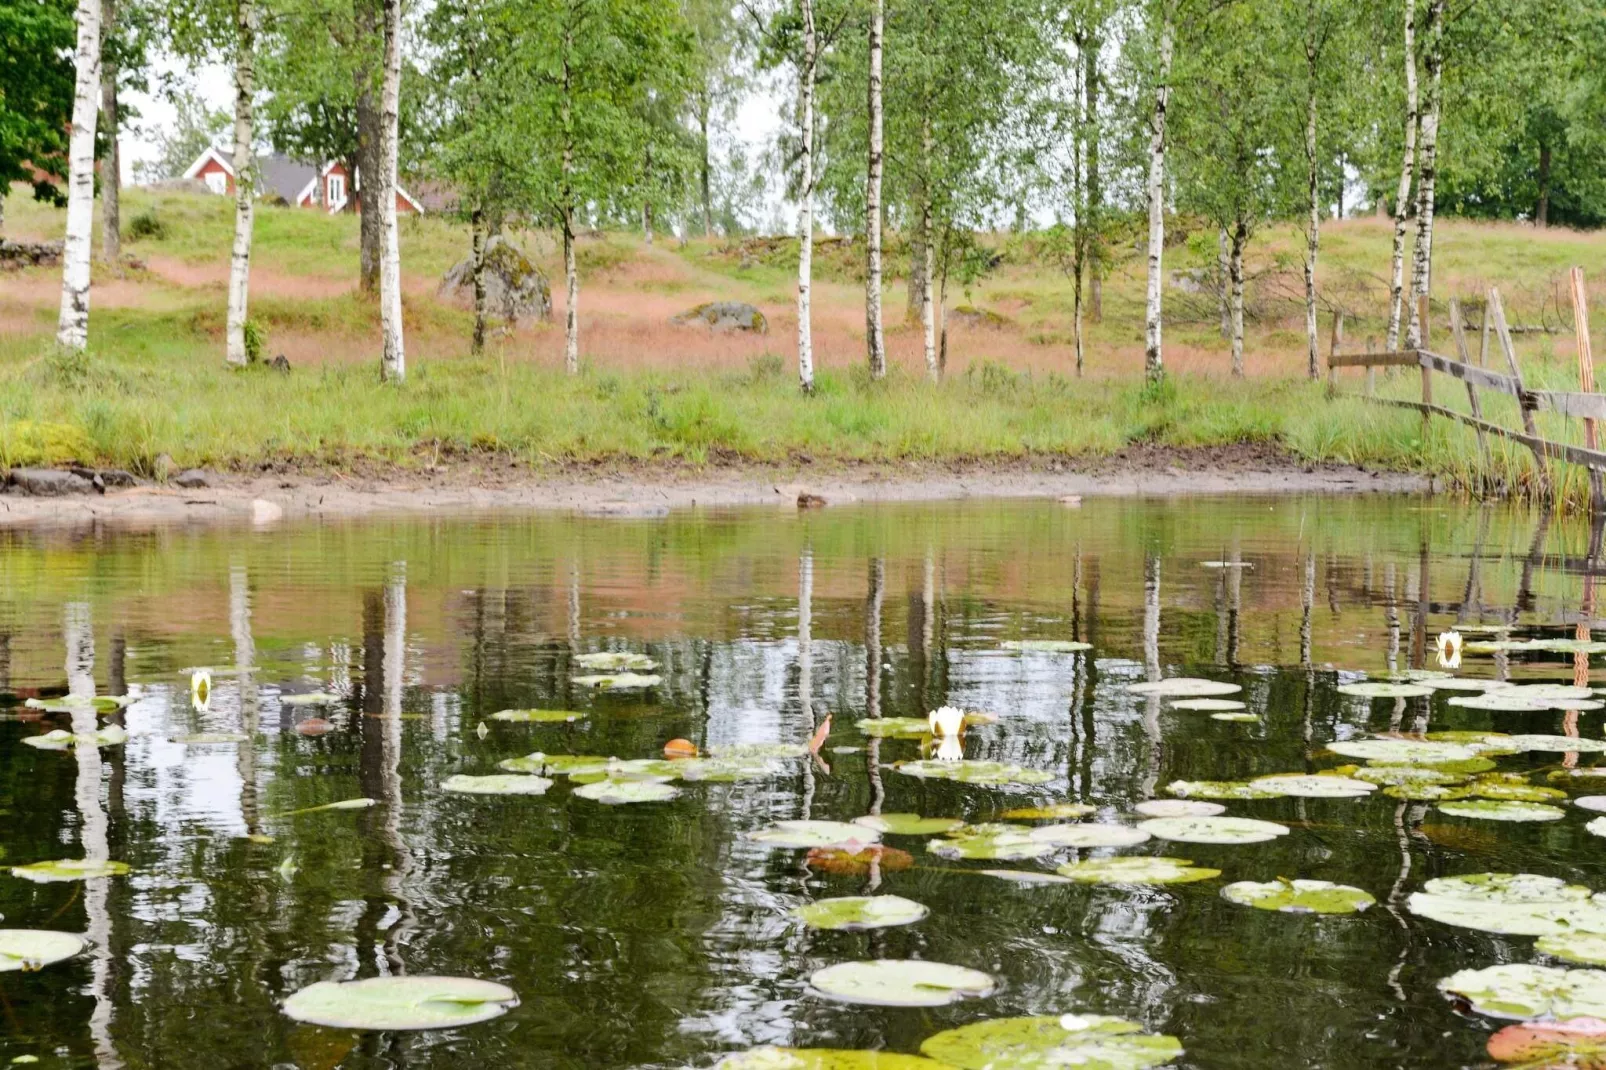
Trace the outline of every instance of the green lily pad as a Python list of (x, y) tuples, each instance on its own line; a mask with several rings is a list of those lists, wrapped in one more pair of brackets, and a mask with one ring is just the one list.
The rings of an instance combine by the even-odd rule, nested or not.
[(1443, 763), (1475, 759), (1478, 755), (1472, 748), (1458, 744), (1420, 740), (1387, 738), (1343, 741), (1336, 741), (1327, 745), (1327, 749), (1336, 754), (1361, 760), (1405, 764), (1439, 765)]
[(1075, 883), (1069, 878), (1042, 871), (998, 869), (982, 869), (974, 872), (1021, 885), (1042, 885)]
[(1253, 786), (1287, 796), (1314, 798), (1354, 798), (1363, 797), (1376, 790), (1376, 786), (1368, 782), (1341, 776), (1323, 775), (1281, 774), (1256, 778), (1249, 783)]
[(1264, 799), (1284, 797), (1280, 792), (1255, 786), (1247, 781), (1188, 781), (1178, 780), (1168, 784), (1165, 789), (1169, 794), (1188, 799), (1208, 799), (1241, 800)]
[(1474, 799), (1444, 802), (1435, 807), (1439, 812), (1454, 816), (1468, 818), (1512, 822), (1540, 822), (1558, 820), (1565, 816), (1565, 811), (1553, 806), (1529, 802)]
[(1487, 1045), (1488, 1054), (1499, 1063), (1516, 1064), (1528, 1070), (1606, 1070), (1606, 1021), (1597, 1018), (1575, 1017), (1561, 1021), (1545, 1020), (1523, 1022), (1506, 1026), (1489, 1038)]
[(918, 1056), (879, 1051), (761, 1047), (727, 1056), (716, 1065), (716, 1070), (942, 1070), (942, 1065)]
[(0, 929), (0, 972), (32, 972), (79, 955), (89, 948), (91, 942), (80, 936), (64, 932), (44, 930)]
[(1009, 820), (1075, 820), (1089, 815), (1095, 812), (1095, 807), (1089, 805), (1076, 803), (1061, 803), (1043, 806), (1014, 808), (1002, 812), (999, 816)]
[(541, 709), (508, 709), (491, 714), (489, 719), (504, 722), (531, 723), (565, 723), (577, 721), (587, 716), (585, 712)]
[(1242, 723), (1258, 723), (1261, 719), (1259, 715), (1246, 712), (1223, 712), (1209, 714), (1210, 719), (1223, 722)]
[(317, 982), (292, 994), (283, 1004), (283, 1012), (293, 1020), (339, 1029), (374, 1031), (391, 1031), (457, 1028), (497, 1018), (519, 1004), (517, 994), (502, 984), (467, 978), (424, 976), (398, 976), (343, 982)]
[(927, 720), (923, 718), (901, 717), (864, 718), (855, 722), (855, 726), (866, 735), (881, 738), (920, 738), (930, 734), (930, 726)]
[(579, 667), (597, 672), (608, 673), (637, 672), (650, 672), (658, 667), (658, 663), (648, 655), (626, 652), (599, 652), (578, 654), (573, 657), (573, 662)]
[(1575, 902), (1590, 899), (1591, 892), (1585, 886), (1570, 884), (1558, 878), (1524, 873), (1487, 872), (1430, 879), (1424, 886), (1424, 893), (1477, 901), (1508, 904)]
[(900, 773), (925, 779), (939, 779), (984, 786), (1039, 785), (1053, 781), (1058, 774), (1047, 770), (1025, 768), (1014, 764), (985, 760), (965, 759), (954, 761), (930, 759), (897, 763), (894, 768)]
[(1606, 933), (1599, 933), (1574, 931), (1540, 936), (1535, 945), (1538, 951), (1570, 962), (1596, 966), (1606, 966)]
[(244, 733), (232, 732), (204, 732), (172, 737), (171, 742), (187, 745), (201, 745), (234, 744), (246, 742), (251, 738)]
[(1418, 669), (1405, 669), (1385, 676), (1385, 681), (1394, 682), (1425, 683), (1436, 680), (1449, 678), (1453, 676), (1451, 672), (1440, 670)]
[(1132, 846), (1145, 842), (1150, 838), (1150, 834), (1138, 828), (1114, 824), (1090, 823), (1086, 824), (1051, 824), (1032, 829), (1029, 833), (1032, 839), (1058, 847), (1085, 848), (1114, 848)]
[(1352, 775), (1357, 779), (1380, 785), (1428, 784), (1433, 785), (1452, 785), (1465, 782), (1466, 777), (1447, 772), (1435, 767), (1406, 765), (1396, 766), (1369, 766), (1354, 770)]
[(1084, 642), (1062, 640), (1022, 640), (1006, 641), (1000, 644), (1001, 649), (1018, 652), (1070, 653), (1091, 650), (1092, 645)]
[(1606, 1014), (1606, 970), (1569, 969), (1511, 962), (1480, 969), (1462, 970), (1440, 981), (1437, 986), (1446, 994), (1466, 1000), (1474, 1010), (1493, 1017), (1527, 1019), (1544, 1017), (1567, 1018), (1582, 1016), (1599, 1017)]
[(1388, 797), (1408, 801), (1445, 801), (1469, 798), (1472, 793), (1470, 788), (1463, 785), (1416, 782), (1406, 782), (1385, 787), (1382, 792)]
[(1589, 795), (1579, 797), (1573, 800), (1573, 804), (1582, 809), (1594, 812), (1606, 812), (1606, 795)]
[(1205, 817), (1214, 816), (1224, 813), (1227, 808), (1217, 803), (1181, 798), (1145, 800), (1136, 804), (1133, 809), (1138, 813), (1148, 817), (1160, 818), (1171, 817)]
[(1074, 1067), (1084, 1070), (1143, 1070), (1173, 1062), (1183, 1054), (1182, 1044), (1173, 1036), (1144, 1033), (1139, 1023), (1112, 1016), (1069, 1015), (999, 1019), (977, 1022), (933, 1035), (922, 1044), (921, 1051), (942, 1064), (964, 1070), (1047, 1070)]
[(873, 961), (844, 962), (817, 970), (810, 978), (810, 986), (823, 996), (846, 1003), (903, 1007), (940, 1007), (971, 998), (983, 998), (992, 994), (997, 984), (989, 974), (963, 967), (927, 961), (886, 959)]
[(27, 708), (52, 713), (70, 713), (90, 709), (102, 714), (113, 713), (130, 705), (134, 699), (130, 696), (98, 696), (69, 695), (51, 699), (29, 698), (22, 704)]
[(68, 859), (40, 862), (11, 868), (12, 876), (38, 883), (50, 883), (107, 878), (128, 874), (130, 867), (125, 863), (106, 860)]
[(289, 811), (281, 816), (294, 816), (329, 811), (340, 811), (365, 809), (378, 805), (377, 800), (370, 798), (360, 797)]
[(644, 690), (659, 686), (662, 681), (661, 676), (653, 674), (624, 673), (583, 675), (572, 677), (570, 682), (575, 686), (591, 688), (602, 691), (615, 691)]
[(1288, 827), (1274, 822), (1227, 816), (1185, 818), (1156, 818), (1143, 821), (1137, 827), (1157, 838), (1170, 841), (1203, 844), (1243, 844), (1269, 841), (1288, 833)]
[(1485, 799), (1528, 802), (1547, 802), (1566, 798), (1566, 793), (1558, 789), (1530, 785), (1518, 778), (1480, 777), (1467, 784), (1466, 789), (1471, 795)]
[(822, 820), (782, 820), (764, 828), (747, 834), (747, 839), (775, 848), (808, 849), (824, 847), (859, 846), (878, 842), (881, 836), (878, 831), (854, 823)]
[(579, 773), (603, 773), (607, 770), (610, 758), (598, 756), (550, 755), (538, 751), (528, 755), (504, 760), (498, 763), (498, 768), (511, 772), (559, 775), (573, 775)]
[(710, 758), (726, 760), (783, 760), (805, 757), (810, 753), (809, 746), (805, 743), (746, 743), (744, 744), (715, 744), (707, 747), (707, 753)]
[(1170, 709), (1203, 712), (1232, 712), (1246, 710), (1246, 705), (1243, 701), (1215, 698), (1186, 698), (1176, 700), (1170, 703)]
[(1606, 837), (1606, 817), (1594, 819), (1586, 823), (1585, 828), (1589, 833), (1597, 836)]
[(876, 815), (866, 815), (854, 819), (853, 823), (884, 834), (897, 835), (924, 836), (946, 833), (961, 827), (965, 822), (955, 818), (927, 818), (913, 813), (892, 813)]
[(1550, 639), (1536, 638), (1523, 640), (1512, 639), (1472, 642), (1465, 645), (1467, 651), (1479, 653), (1515, 652), (1596, 653), (1606, 652), (1606, 643), (1573, 639), (1554, 638)]
[(1425, 697), (1433, 694), (1433, 688), (1423, 683), (1395, 683), (1379, 681), (1366, 681), (1337, 686), (1337, 692), (1341, 694), (1369, 699), (1391, 699)]
[(279, 700), (281, 705), (294, 706), (329, 705), (341, 701), (341, 696), (332, 693), (320, 691), (292, 694), (281, 694)]
[(1476, 730), (1464, 731), (1437, 731), (1428, 733), (1426, 737), (1429, 741), (1451, 743), (1469, 747), (1481, 755), (1517, 753), (1516, 749), (1511, 746), (1511, 736), (1505, 733)]
[(573, 783), (594, 783), (604, 779), (624, 781), (651, 781), (666, 782), (683, 777), (687, 760), (673, 760), (653, 758), (621, 760), (616, 758), (609, 758), (604, 770), (574, 769), (567, 774)]
[(1005, 824), (979, 824), (965, 826), (950, 833), (947, 839), (928, 841), (927, 850), (941, 857), (956, 860), (993, 860), (1016, 861), (1040, 857), (1052, 853), (1057, 847), (1051, 842), (1035, 838), (1031, 835), (1035, 830), (1024, 826)]
[(1240, 685), (1225, 682), (1194, 678), (1179, 677), (1157, 681), (1138, 682), (1127, 685), (1126, 691), (1133, 694), (1171, 698), (1197, 698), (1228, 695), (1243, 691)]
[(1491, 679), (1447, 676), (1421, 681), (1426, 685), (1436, 690), (1483, 692), (1505, 689), (1511, 686), (1508, 682)]
[(1581, 931), (1606, 932), (1606, 905), (1591, 896), (1590, 889), (1551, 877), (1530, 874), (1484, 873), (1430, 880), (1406, 901), (1412, 914), (1456, 926), (1505, 935), (1543, 936)]
[(1511, 746), (1520, 751), (1594, 753), (1606, 751), (1606, 741), (1564, 735), (1528, 734), (1512, 735), (1510, 741)]
[(484, 795), (542, 795), (554, 784), (551, 779), (538, 776), (509, 774), (477, 776), (459, 774), (448, 778), (440, 784), (443, 790), (454, 793)]
[(1589, 781), (1598, 780), (1606, 780), (1606, 766), (1576, 768), (1555, 770), (1547, 774), (1547, 779), (1556, 780), (1569, 780), (1573, 779)]
[(1219, 877), (1221, 870), (1194, 866), (1190, 860), (1159, 856), (1117, 856), (1106, 858), (1090, 859), (1061, 865), (1056, 872), (1065, 878), (1080, 883), (1115, 885), (1136, 885), (1190, 883)]
[(1360, 912), (1375, 904), (1375, 898), (1362, 889), (1326, 881), (1297, 879), (1293, 880), (1278, 879), (1270, 882), (1239, 881), (1228, 885), (1222, 890), (1223, 897), (1234, 903), (1259, 909), (1294, 913), (1343, 914)]
[(668, 784), (647, 780), (623, 780), (610, 778), (576, 787), (573, 792), (575, 796), (607, 805), (662, 802), (672, 800), (679, 795), (678, 789)]
[(65, 750), (70, 747), (83, 746), (104, 747), (121, 745), (129, 739), (127, 732), (118, 725), (113, 724), (92, 733), (73, 733), (58, 729), (40, 735), (24, 737), (21, 741), (26, 745), (45, 750)]
[(857, 931), (913, 924), (924, 919), (930, 911), (923, 904), (895, 895), (878, 895), (874, 896), (830, 898), (816, 901), (793, 909), (792, 914), (810, 928)]
[(719, 782), (726, 783), (767, 778), (784, 772), (785, 768), (772, 761), (764, 758), (719, 756), (721, 757), (681, 759), (670, 762), (681, 779), (690, 782)]
[(1512, 687), (1469, 696), (1456, 696), (1449, 699), (1449, 705), (1474, 710), (1498, 712), (1533, 712), (1552, 709), (1551, 701), (1519, 694), (1523, 689)]

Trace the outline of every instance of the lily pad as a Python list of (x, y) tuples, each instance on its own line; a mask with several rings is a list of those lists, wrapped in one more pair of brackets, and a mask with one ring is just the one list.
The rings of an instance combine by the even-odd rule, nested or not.
[(982, 869), (975, 872), (1020, 885), (1042, 885), (1075, 883), (1069, 878), (1042, 871), (998, 869)]
[(378, 805), (377, 800), (370, 798), (360, 797), (289, 811), (281, 816), (294, 816), (329, 811), (340, 811), (365, 809)]
[(1606, 741), (1565, 735), (1523, 734), (1510, 736), (1511, 746), (1520, 751), (1591, 753), (1606, 751)]
[(22, 704), (27, 708), (52, 713), (68, 713), (91, 709), (102, 714), (113, 713), (131, 704), (133, 700), (132, 696), (100, 696), (69, 695), (50, 699), (29, 698)]
[(129, 737), (126, 731), (120, 726), (113, 724), (91, 733), (73, 733), (58, 729), (41, 735), (24, 737), (21, 742), (39, 749), (50, 750), (65, 750), (70, 747), (83, 746), (103, 747), (120, 745), (126, 742)]
[(320, 691), (292, 694), (280, 694), (279, 699), (281, 705), (296, 706), (327, 705), (341, 701), (341, 696), (332, 693)]
[(1057, 873), (1067, 879), (1080, 883), (1116, 885), (1138, 885), (1188, 883), (1220, 877), (1220, 869), (1193, 866), (1190, 860), (1160, 856), (1117, 856), (1068, 863), (1057, 868)]
[(1175, 842), (1206, 844), (1243, 844), (1269, 841), (1288, 833), (1288, 827), (1278, 823), (1253, 819), (1225, 816), (1184, 818), (1156, 818), (1141, 822), (1137, 827), (1157, 838)]
[(1016, 861), (1040, 857), (1052, 853), (1057, 847), (1051, 842), (1036, 838), (1031, 834), (1036, 830), (1022, 826), (1005, 824), (979, 824), (966, 826), (950, 834), (949, 838), (929, 841), (926, 849), (940, 857), (956, 860), (964, 859), (975, 860)]
[(898, 763), (895, 767), (900, 773), (925, 779), (942, 779), (983, 786), (1040, 785), (1053, 781), (1058, 774), (1047, 770), (1031, 769), (1008, 763), (971, 759), (952, 761), (931, 759)]
[(1606, 812), (1606, 795), (1590, 795), (1579, 797), (1573, 800), (1574, 805), (1586, 810), (1596, 812)]
[(1427, 783), (1423, 782), (1408, 782), (1384, 787), (1383, 792), (1387, 797), (1408, 801), (1444, 801), (1464, 799), (1470, 797), (1472, 793), (1470, 788), (1464, 785)]
[(1587, 900), (1591, 894), (1587, 887), (1567, 883), (1559, 878), (1523, 873), (1486, 872), (1430, 879), (1424, 886), (1424, 893), (1477, 901), (1506, 904), (1567, 902)]
[(1516, 801), (1474, 799), (1442, 802), (1436, 808), (1439, 812), (1454, 816), (1468, 818), (1512, 822), (1541, 822), (1559, 820), (1566, 815), (1562, 809), (1544, 804)]
[(962, 820), (954, 818), (927, 818), (913, 813), (892, 813), (876, 815), (866, 815), (854, 819), (853, 823), (880, 833), (894, 835), (928, 836), (950, 832), (965, 824)]
[(1089, 823), (1085, 824), (1054, 824), (1042, 826), (1029, 830), (1032, 839), (1059, 847), (1084, 848), (1113, 848), (1133, 846), (1145, 842), (1150, 838), (1150, 834), (1138, 828), (1114, 824)]
[(1606, 837), (1606, 817), (1593, 819), (1585, 824), (1585, 830), (1596, 836)]
[(1280, 792), (1256, 786), (1247, 781), (1188, 781), (1178, 780), (1168, 784), (1164, 790), (1180, 798), (1197, 799), (1247, 800), (1276, 798), (1283, 797)]
[(1454, 926), (1507, 935), (1545, 936), (1582, 931), (1606, 933), (1606, 907), (1590, 895), (1590, 889), (1552, 877), (1530, 874), (1484, 873), (1429, 880), (1422, 891), (1409, 897), (1406, 904), (1411, 913)]
[(1214, 816), (1224, 813), (1227, 808), (1217, 803), (1178, 798), (1145, 800), (1136, 804), (1133, 809), (1138, 813), (1148, 817), (1160, 818), (1171, 817), (1205, 817)]
[(922, 1057), (882, 1051), (761, 1047), (727, 1056), (716, 1065), (716, 1070), (942, 1070), (942, 1065)]
[(1519, 694), (1522, 689), (1513, 687), (1469, 696), (1456, 696), (1449, 699), (1449, 705), (1468, 709), (1497, 712), (1533, 712), (1552, 709), (1552, 702)]
[(1479, 692), (1495, 691), (1512, 687), (1507, 681), (1479, 678), (1446, 676), (1421, 681), (1426, 685), (1436, 690)]
[(1068, 1015), (999, 1019), (977, 1022), (936, 1034), (922, 1043), (921, 1051), (942, 1064), (964, 1070), (1048, 1070), (1075, 1066), (1084, 1070), (1142, 1070), (1171, 1063), (1183, 1054), (1182, 1044), (1173, 1036), (1144, 1033), (1141, 1024), (1114, 1016)]
[(876, 870), (883, 873), (903, 871), (912, 868), (915, 859), (908, 852), (879, 843), (869, 844), (850, 844), (840, 847), (825, 847), (809, 849), (803, 862), (808, 868), (843, 876), (864, 876)]
[(1021, 652), (1074, 653), (1093, 649), (1089, 643), (1065, 640), (1039, 640), (1022, 640), (1006, 641), (1000, 644), (1002, 650)]
[(650, 672), (658, 667), (658, 663), (647, 655), (628, 652), (595, 652), (575, 655), (572, 660), (578, 667), (599, 672), (611, 673), (632, 672)]
[(441, 783), (442, 790), (455, 793), (485, 795), (542, 795), (554, 784), (551, 779), (538, 776), (509, 774), (477, 776), (459, 774), (450, 777)]
[(615, 691), (644, 690), (659, 686), (662, 681), (661, 676), (654, 674), (624, 673), (583, 675), (572, 677), (570, 682), (575, 686), (591, 688), (602, 691)]
[(517, 994), (502, 984), (467, 978), (424, 976), (398, 976), (343, 982), (317, 982), (292, 994), (283, 1004), (283, 1012), (294, 1020), (338, 1029), (388, 1031), (458, 1028), (499, 1017), (518, 1004)]
[(810, 752), (807, 743), (745, 743), (743, 744), (715, 744), (708, 747), (707, 751), (709, 758), (729, 760), (782, 760), (806, 757)]
[(186, 745), (201, 745), (234, 744), (246, 742), (251, 738), (244, 733), (232, 732), (204, 732), (172, 737), (171, 742)]
[(1400, 683), (1377, 681), (1367, 681), (1341, 685), (1336, 690), (1341, 694), (1369, 699), (1392, 699), (1424, 697), (1433, 694), (1433, 688), (1423, 683)]
[(1209, 714), (1210, 719), (1223, 722), (1244, 723), (1258, 723), (1261, 719), (1259, 715), (1246, 712), (1224, 712)]
[(106, 860), (69, 859), (34, 863), (28, 865), (12, 867), (11, 872), (13, 876), (37, 883), (50, 883), (107, 878), (128, 874), (130, 867), (126, 863)]
[(1259, 909), (1294, 913), (1343, 914), (1360, 912), (1375, 904), (1375, 897), (1362, 889), (1326, 881), (1297, 879), (1293, 880), (1280, 879), (1268, 882), (1239, 881), (1228, 885), (1222, 890), (1223, 897), (1234, 903)]
[(997, 984), (989, 974), (963, 967), (927, 961), (888, 959), (840, 963), (816, 971), (810, 978), (811, 987), (822, 995), (842, 1002), (882, 1006), (915, 1007), (940, 1007), (971, 998), (983, 998), (992, 994)]
[(1543, 787), (1529, 784), (1518, 778), (1483, 777), (1475, 779), (1466, 785), (1466, 789), (1471, 795), (1486, 799), (1529, 802), (1547, 802), (1566, 798), (1566, 793), (1558, 789)]
[(538, 751), (528, 755), (504, 760), (498, 763), (498, 767), (509, 772), (560, 775), (572, 775), (580, 773), (602, 773), (607, 770), (610, 758), (598, 756), (550, 755)]
[(930, 723), (924, 718), (901, 717), (864, 718), (855, 722), (855, 726), (866, 735), (881, 738), (920, 738), (930, 734)]
[(1174, 710), (1200, 711), (1205, 712), (1215, 711), (1224, 712), (1242, 711), (1246, 708), (1246, 704), (1237, 700), (1214, 698), (1187, 698), (1174, 701), (1169, 706)]
[(1180, 677), (1156, 681), (1138, 682), (1127, 685), (1126, 689), (1128, 693), (1169, 698), (1196, 698), (1229, 695), (1240, 692), (1243, 688), (1238, 684), (1195, 678)]
[(529, 723), (565, 723), (577, 721), (587, 716), (585, 712), (541, 709), (508, 709), (491, 714), (489, 719), (504, 722)]
[(721, 757), (685, 759), (675, 761), (681, 779), (688, 782), (729, 783), (770, 777), (785, 772), (784, 767), (773, 761), (761, 758)]
[(1595, 966), (1606, 966), (1606, 933), (1573, 931), (1542, 936), (1534, 944), (1538, 951), (1570, 962)]
[(1490, 1057), (1501, 1063), (1516, 1063), (1531, 1070), (1606, 1070), (1606, 1021), (1597, 1018), (1577, 1017), (1561, 1021), (1530, 1021), (1506, 1026), (1490, 1037), (1487, 1047)]
[(609, 778), (575, 788), (573, 794), (578, 797), (608, 805), (661, 802), (672, 800), (679, 795), (678, 789), (668, 784), (647, 780), (624, 780)]
[(1438, 765), (1442, 763), (1474, 759), (1478, 755), (1472, 748), (1458, 744), (1420, 740), (1389, 738), (1341, 741), (1328, 744), (1327, 749), (1336, 754), (1361, 760), (1403, 764)]
[(1478, 969), (1462, 970), (1440, 981), (1437, 986), (1446, 994), (1466, 1000), (1475, 1011), (1495, 1017), (1527, 1019), (1545, 1017), (1568, 1018), (1579, 1016), (1599, 1017), (1606, 1014), (1606, 970), (1570, 969), (1518, 963), (1509, 963)]
[(1352, 775), (1357, 779), (1379, 785), (1429, 784), (1434, 785), (1452, 785), (1466, 782), (1466, 777), (1428, 766), (1369, 766), (1354, 769)]
[(1368, 782), (1341, 776), (1323, 775), (1280, 774), (1253, 779), (1250, 785), (1288, 796), (1312, 798), (1354, 798), (1363, 797), (1376, 790), (1376, 786)]
[(772, 847), (799, 849), (826, 847), (860, 846), (878, 842), (881, 836), (878, 831), (854, 823), (822, 820), (782, 820), (764, 828), (747, 834), (746, 839)]
[(912, 924), (924, 919), (930, 911), (923, 904), (895, 895), (878, 895), (874, 896), (830, 898), (816, 901), (793, 909), (792, 914), (810, 928), (858, 931)]
[(1586, 767), (1555, 770), (1547, 774), (1547, 779), (1556, 780), (1562, 780), (1575, 779), (1588, 781), (1606, 779), (1606, 766)]
[(78, 935), (58, 931), (42, 930), (0, 929), (0, 972), (32, 972), (79, 955), (90, 947), (89, 941)]
[(1015, 808), (1003, 811), (999, 816), (1011, 820), (1075, 820), (1089, 815), (1096, 811), (1094, 806), (1076, 803), (1062, 803), (1043, 806)]

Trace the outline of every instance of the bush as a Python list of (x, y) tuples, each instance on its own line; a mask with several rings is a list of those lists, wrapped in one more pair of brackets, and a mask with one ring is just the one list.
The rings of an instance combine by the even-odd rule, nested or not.
[(153, 206), (135, 215), (126, 227), (125, 236), (131, 242), (148, 239), (161, 241), (168, 236), (168, 226), (157, 214)]
[(244, 345), (248, 364), (256, 364), (261, 362), (266, 345), (267, 332), (256, 319), (247, 319), (243, 326)]

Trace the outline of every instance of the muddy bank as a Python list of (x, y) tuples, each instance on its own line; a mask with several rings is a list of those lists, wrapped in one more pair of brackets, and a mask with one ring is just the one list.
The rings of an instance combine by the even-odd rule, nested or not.
[(1139, 446), (1105, 457), (978, 464), (822, 465), (803, 462), (782, 468), (731, 464), (700, 466), (632, 462), (534, 469), (495, 459), (467, 459), (421, 471), (396, 469), (359, 472), (309, 471), (210, 474), (206, 487), (189, 489), (153, 484), (64, 497), (34, 497), (12, 492), (0, 494), (0, 526), (108, 526), (133, 529), (166, 525), (234, 523), (264, 525), (318, 517), (550, 510), (609, 516), (651, 516), (683, 508), (770, 505), (797, 508), (800, 495), (825, 506), (875, 501), (1246, 494), (1431, 492), (1432, 478), (1334, 465), (1312, 465), (1270, 446), (1247, 444), (1222, 448), (1182, 449)]

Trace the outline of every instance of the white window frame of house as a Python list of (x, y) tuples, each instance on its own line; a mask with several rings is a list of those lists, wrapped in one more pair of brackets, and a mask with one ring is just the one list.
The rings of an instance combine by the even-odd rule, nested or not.
[(204, 174), (203, 181), (210, 192), (219, 195), (226, 195), (228, 191), (228, 175), (219, 169)]
[(326, 178), (327, 203), (330, 208), (334, 208), (344, 204), (347, 198), (346, 189), (346, 179), (344, 175), (331, 173)]

